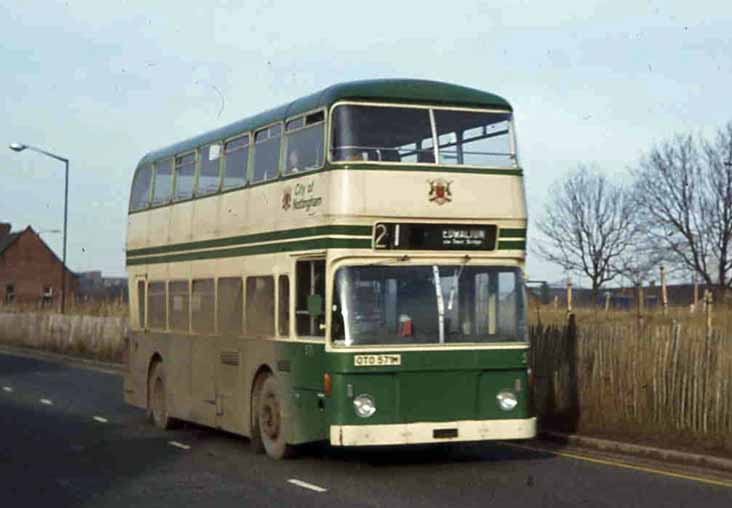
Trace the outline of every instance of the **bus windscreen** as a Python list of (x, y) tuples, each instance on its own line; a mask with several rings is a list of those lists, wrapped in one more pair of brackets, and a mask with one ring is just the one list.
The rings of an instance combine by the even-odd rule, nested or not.
[(374, 265), (343, 267), (336, 271), (332, 321), (332, 338), (336, 346), (509, 342), (526, 341), (525, 300), (523, 280), (520, 269), (507, 267), (468, 266), (462, 265), (394, 266)]
[[(331, 157), (333, 161), (353, 161), (384, 162), (394, 164), (431, 164), (507, 168), (516, 167), (516, 159), (511, 136), (511, 112), (489, 112), (457, 110), (357, 105), (338, 105), (333, 112)], [(430, 117), (430, 110), (434, 116), (434, 131)], [(438, 144), (438, 150), (434, 145), (436, 139)]]

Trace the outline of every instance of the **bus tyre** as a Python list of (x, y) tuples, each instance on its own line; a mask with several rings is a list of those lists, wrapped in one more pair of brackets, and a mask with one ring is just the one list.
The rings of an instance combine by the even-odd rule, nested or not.
[(167, 430), (175, 427), (177, 421), (168, 415), (166, 395), (166, 379), (165, 370), (161, 361), (153, 366), (148, 382), (148, 416), (156, 427)]
[(253, 385), (251, 399), (251, 409), (250, 413), (251, 427), (251, 445), (255, 453), (260, 454), (266, 453), (261, 436), (259, 422), (259, 403), (263, 382), (269, 374), (261, 374), (256, 377)]
[(270, 374), (265, 377), (261, 385), (257, 398), (257, 415), (256, 419), (259, 437), (262, 445), (268, 456), (276, 460), (292, 457), (294, 453), (294, 448), (286, 443), (285, 423), (280, 396), (279, 385), (276, 378)]

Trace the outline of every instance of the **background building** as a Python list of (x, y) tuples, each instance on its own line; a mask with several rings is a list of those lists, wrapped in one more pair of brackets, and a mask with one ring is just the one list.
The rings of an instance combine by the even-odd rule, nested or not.
[(127, 302), (127, 277), (104, 277), (101, 271), (88, 271), (79, 273), (79, 287), (77, 297), (79, 302), (98, 302), (105, 301), (109, 302), (114, 301)]
[(53, 251), (30, 226), (21, 231), (12, 232), (10, 223), (0, 223), (0, 304), (28, 304), (53, 305), (60, 304), (62, 281), (62, 269), (66, 280), (66, 301), (73, 301), (78, 292), (80, 278), (66, 267)]

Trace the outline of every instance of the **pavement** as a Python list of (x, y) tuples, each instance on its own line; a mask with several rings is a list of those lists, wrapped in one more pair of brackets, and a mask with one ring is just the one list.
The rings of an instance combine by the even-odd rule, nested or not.
[(143, 411), (127, 406), (122, 400), (122, 379), (118, 372), (100, 365), (67, 363), (0, 352), (0, 507), (28, 506), (161, 507), (202, 506), (387, 507), (459, 506), (463, 507), (646, 506), (732, 507), (732, 474), (690, 466), (683, 468), (648, 459), (640, 460), (540, 441), (353, 449), (338, 449), (322, 445), (305, 447), (296, 460), (277, 462), (253, 453), (246, 438), (189, 424), (175, 431), (160, 431), (147, 422)]

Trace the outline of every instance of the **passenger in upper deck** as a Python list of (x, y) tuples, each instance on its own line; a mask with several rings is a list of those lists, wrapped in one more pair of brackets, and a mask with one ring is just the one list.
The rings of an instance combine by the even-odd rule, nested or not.
[(296, 173), (300, 171), (300, 159), (298, 150), (294, 150), (289, 153), (286, 171), (288, 173)]

